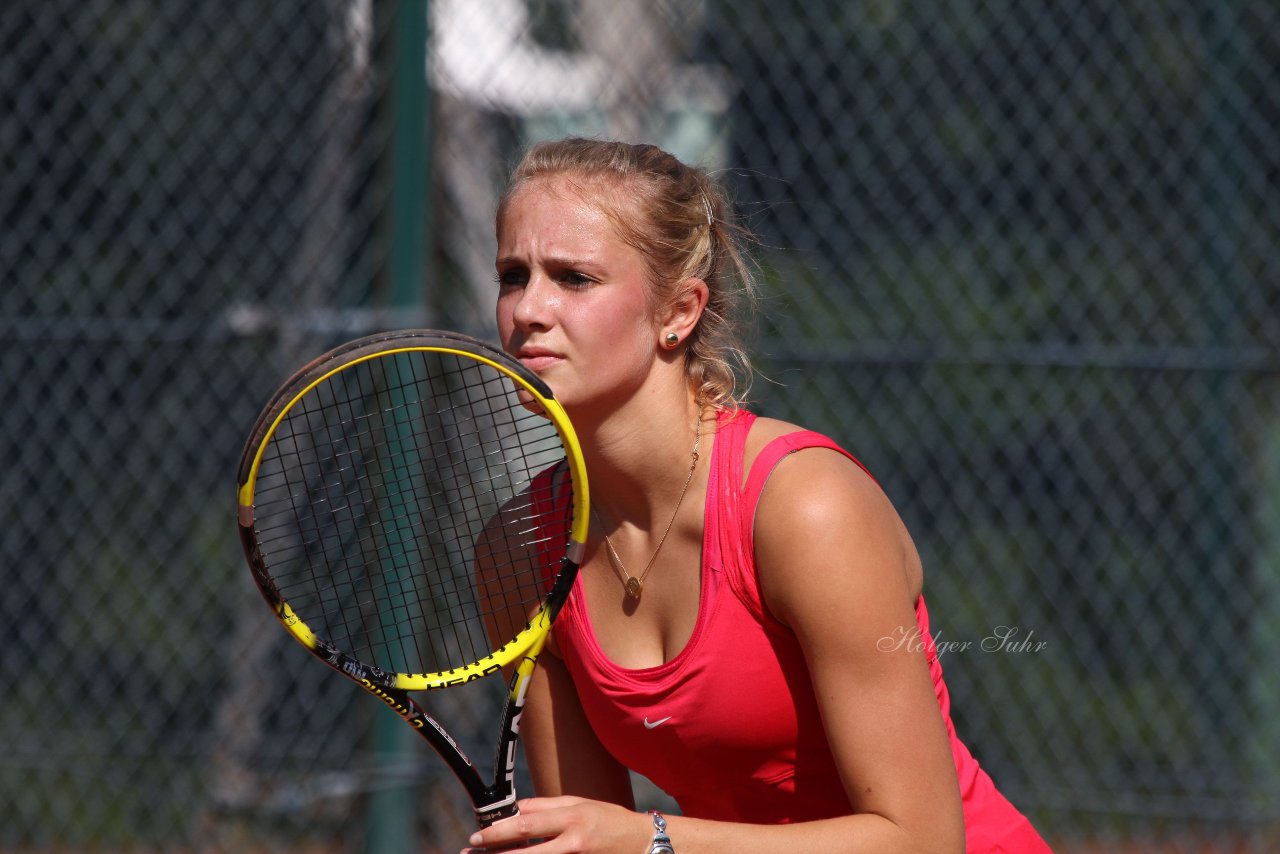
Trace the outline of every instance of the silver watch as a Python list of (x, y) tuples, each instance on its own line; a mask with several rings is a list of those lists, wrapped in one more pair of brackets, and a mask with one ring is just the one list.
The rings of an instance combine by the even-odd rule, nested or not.
[(654, 835), (647, 854), (675, 854), (671, 841), (667, 833), (667, 826), (665, 818), (656, 810), (649, 810), (648, 814), (652, 819), (654, 827)]

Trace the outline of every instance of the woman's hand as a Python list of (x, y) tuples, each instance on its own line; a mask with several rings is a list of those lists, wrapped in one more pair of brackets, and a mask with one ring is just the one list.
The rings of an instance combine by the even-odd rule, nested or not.
[[(653, 824), (648, 815), (629, 810), (615, 804), (569, 796), (525, 799), (519, 802), (520, 815), (499, 822), (474, 834), (468, 841), (472, 848), (464, 849), (464, 854), (486, 851), (522, 850), (535, 854), (582, 854), (643, 851), (653, 838)], [(540, 840), (526, 848), (513, 847), (528, 840)]]

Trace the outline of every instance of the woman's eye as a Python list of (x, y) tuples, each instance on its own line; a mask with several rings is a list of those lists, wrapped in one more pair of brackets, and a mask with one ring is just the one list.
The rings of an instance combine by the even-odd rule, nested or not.
[(583, 274), (572, 271), (567, 271), (561, 275), (561, 281), (568, 286), (577, 288), (584, 287), (592, 283), (593, 280)]
[(521, 285), (525, 282), (527, 277), (522, 271), (514, 270), (508, 270), (506, 271), (499, 271), (495, 276), (495, 281), (500, 287), (515, 286)]

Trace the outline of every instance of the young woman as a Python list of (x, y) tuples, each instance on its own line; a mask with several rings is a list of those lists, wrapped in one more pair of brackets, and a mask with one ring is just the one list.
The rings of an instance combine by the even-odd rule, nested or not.
[[(535, 146), (516, 169), (497, 216), (497, 321), (503, 347), (548, 382), (574, 422), (587, 459), (595, 514), (581, 575), (537, 670), (524, 719), (523, 741), (538, 796), (522, 802), (522, 815), (475, 834), (470, 844), (494, 850), (533, 840), (535, 852), (950, 852), (1045, 852), (1048, 848), (1025, 819), (1001, 796), (954, 733), (937, 655), (931, 655), (920, 560), (902, 521), (869, 473), (827, 438), (744, 410), (737, 377), (750, 375), (734, 324), (739, 297), (751, 295), (751, 272), (724, 196), (707, 176), (655, 147), (572, 139)], [(682, 815), (665, 817), (635, 812), (628, 769), (647, 777), (679, 801)]]

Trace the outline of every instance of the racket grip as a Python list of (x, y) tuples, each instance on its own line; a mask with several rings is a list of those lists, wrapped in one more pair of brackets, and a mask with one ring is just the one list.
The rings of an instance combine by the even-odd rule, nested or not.
[[(502, 808), (500, 817), (494, 818), (486, 822), (485, 826), (491, 826), (511, 819), (516, 817), (520, 814), (517, 806), (513, 804), (508, 808)], [(525, 840), (510, 846), (509, 850), (529, 847), (534, 844), (535, 840)]]
[(519, 808), (515, 801), (511, 800), (510, 802), (497, 807), (487, 808), (477, 812), (477, 822), (480, 827), (484, 828), (516, 816), (520, 814)]

